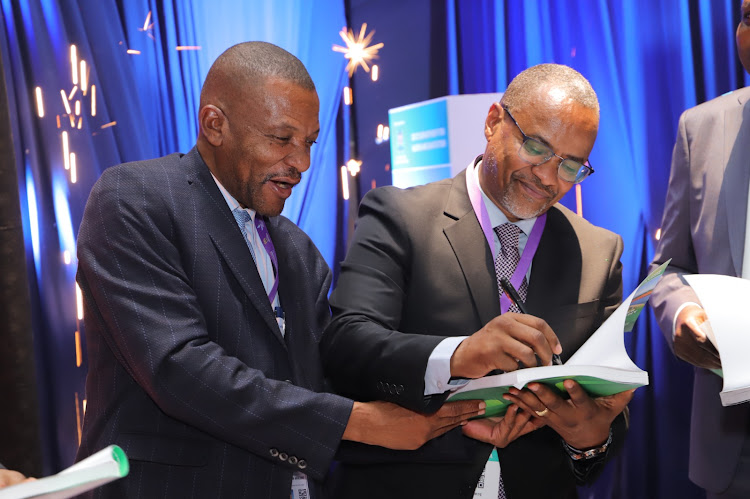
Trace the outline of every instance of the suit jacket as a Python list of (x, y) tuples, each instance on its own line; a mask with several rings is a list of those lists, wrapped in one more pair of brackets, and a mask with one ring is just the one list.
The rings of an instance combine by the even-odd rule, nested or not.
[(106, 170), (94, 187), (86, 207), (78, 239), (78, 281), (84, 297), (85, 327), (89, 364), (86, 392), (88, 402), (78, 460), (110, 444), (119, 444), (131, 460), (130, 476), (94, 492), (97, 497), (216, 497), (289, 498), (293, 471), (304, 471), (310, 480), (312, 497), (321, 497), (318, 483), (327, 472), (350, 413), (353, 402), (333, 394), (318, 392), (324, 389), (317, 343), (329, 318), (327, 299), (331, 271), (309, 238), (285, 217), (273, 217), (266, 223), (279, 259), (279, 296), (286, 313), (286, 335), (282, 337), (250, 252), (232, 214), (196, 148), (186, 155), (176, 154), (158, 159), (121, 165)]
[[(671, 348), (674, 315), (680, 305), (687, 301), (700, 303), (696, 295), (680, 276), (684, 273), (705, 273), (741, 276), (746, 223), (746, 212), (750, 171), (750, 87), (720, 97), (685, 111), (680, 118), (662, 224), (662, 233), (655, 256), (655, 266), (672, 257), (669, 268), (655, 289), (650, 300), (661, 328)], [(696, 368), (695, 373), (691, 427), (690, 458), (690, 479), (701, 487), (714, 492), (725, 490), (731, 482), (748, 429), (749, 404), (722, 408), (719, 393), (722, 388), (722, 379), (707, 370)]]
[[(434, 347), (447, 336), (470, 335), (501, 313), (492, 255), (467, 194), (465, 171), (454, 178), (406, 190), (386, 187), (370, 191), (362, 202), (356, 231), (331, 301), (334, 317), (321, 342), (325, 370), (338, 392), (360, 400), (386, 399), (417, 411), (436, 411), (447, 395), (424, 397), (424, 377), (427, 361)], [(533, 263), (526, 304), (530, 313), (546, 319), (561, 340), (565, 361), (619, 304), (622, 289), (620, 257), (623, 243), (619, 236), (590, 224), (558, 204), (549, 210), (546, 225)], [(400, 497), (471, 498), (492, 446), (468, 438), (456, 429), (413, 452), (398, 452), (345, 444), (333, 480), (336, 497)], [(547, 427), (517, 440), (499, 452), (507, 497), (566, 497), (575, 495), (575, 479), (559, 436)], [(617, 425), (616, 439), (621, 441), (624, 429)]]

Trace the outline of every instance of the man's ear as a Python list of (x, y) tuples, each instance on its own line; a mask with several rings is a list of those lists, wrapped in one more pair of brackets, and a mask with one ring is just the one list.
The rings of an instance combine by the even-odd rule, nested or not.
[(496, 102), (491, 105), (486, 119), (484, 131), (486, 139), (489, 141), (493, 134), (496, 126), (501, 122), (504, 117), (505, 110), (501, 106), (500, 102)]
[(199, 125), (201, 133), (211, 145), (217, 147), (221, 145), (223, 141), (223, 136), (226, 130), (226, 126), (228, 122), (226, 115), (216, 106), (209, 104), (201, 108), (199, 112)]

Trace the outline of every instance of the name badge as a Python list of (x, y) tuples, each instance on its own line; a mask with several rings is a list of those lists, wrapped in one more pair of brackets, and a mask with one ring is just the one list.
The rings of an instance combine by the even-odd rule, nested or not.
[(497, 453), (497, 449), (494, 447), (481, 475), (474, 493), (474, 499), (497, 499), (499, 494), (500, 472), (499, 458)]
[(291, 499), (310, 499), (308, 480), (305, 474), (300, 472), (294, 472), (293, 475), (291, 496)]

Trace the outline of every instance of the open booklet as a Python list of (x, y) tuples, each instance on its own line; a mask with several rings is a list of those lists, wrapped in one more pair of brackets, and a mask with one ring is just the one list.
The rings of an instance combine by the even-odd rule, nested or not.
[(695, 275), (685, 275), (684, 278), (697, 294), (709, 320), (700, 326), (703, 331), (719, 353), (722, 369), (713, 371), (724, 378), (723, 390), (720, 394), (722, 406), (734, 405), (750, 400), (750, 367), (748, 367), (747, 357), (750, 350), (750, 319), (745, 309), (750, 301), (750, 280), (723, 275), (697, 274)]
[(568, 394), (563, 385), (564, 380), (571, 379), (577, 381), (590, 396), (606, 396), (649, 384), (648, 374), (632, 362), (627, 353), (624, 341), (624, 332), (630, 332), (669, 262), (665, 262), (644, 279), (637, 288), (563, 365), (556, 365), (522, 369), (472, 380), (449, 396), (447, 400), (465, 400), (480, 399), (485, 401), (487, 405), (484, 417), (503, 415), (511, 403), (502, 397), (512, 386), (520, 389), (530, 382), (538, 382), (549, 386), (564, 394)]
[(53, 499), (64, 499), (72, 497), (127, 475), (129, 471), (129, 462), (124, 452), (119, 446), (111, 445), (62, 471), (58, 474), (0, 489), (0, 499), (22, 499), (26, 498)]

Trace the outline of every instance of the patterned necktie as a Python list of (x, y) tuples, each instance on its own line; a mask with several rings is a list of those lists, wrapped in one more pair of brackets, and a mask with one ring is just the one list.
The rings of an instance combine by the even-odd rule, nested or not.
[(249, 248), (254, 261), (256, 260), (254, 249), (249, 239), (246, 228), (246, 224), (252, 221), (252, 217), (245, 209), (238, 208), (232, 211), (232, 212), (238, 224), (248, 248)]
[[(518, 247), (519, 237), (521, 230), (517, 225), (509, 223), (505, 223), (493, 228), (499, 239), (501, 247), (495, 260), (495, 267), (497, 283), (500, 296), (502, 296), (504, 292), (500, 284), (501, 278), (505, 277), (510, 281), (513, 274), (520, 260), (520, 255)], [(522, 300), (526, 300), (528, 285), (526, 276), (524, 276), (521, 284), (518, 288), (518, 292)], [(520, 313), (519, 307), (513, 302), (507, 311)]]

